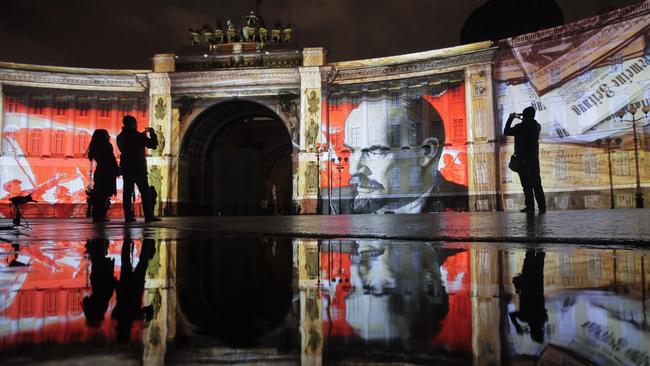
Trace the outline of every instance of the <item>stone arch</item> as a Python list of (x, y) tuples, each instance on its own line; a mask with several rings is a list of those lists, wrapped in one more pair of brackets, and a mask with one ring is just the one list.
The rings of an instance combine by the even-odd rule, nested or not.
[[(196, 115), (183, 134), (180, 150), (179, 179), (179, 200), (183, 203), (180, 208), (183, 214), (223, 214), (240, 215), (261, 214), (273, 212), (282, 213), (290, 213), (292, 190), (292, 164), (291, 159), (292, 147), (287, 122), (277, 113), (267, 106), (257, 101), (235, 99), (213, 104)], [(275, 210), (263, 211), (258, 203), (266, 199)]]

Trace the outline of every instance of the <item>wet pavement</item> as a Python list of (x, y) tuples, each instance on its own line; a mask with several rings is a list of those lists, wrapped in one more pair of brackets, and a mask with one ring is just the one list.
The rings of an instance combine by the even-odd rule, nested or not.
[[(344, 237), (419, 240), (542, 243), (558, 243), (594, 245), (627, 244), (650, 245), (650, 209), (618, 209), (606, 210), (551, 211), (543, 215), (529, 215), (517, 212), (457, 213), (442, 213), (419, 215), (352, 215), (330, 216), (305, 215), (300, 216), (216, 217), (168, 217), (159, 222), (146, 224), (141, 221), (125, 225), (119, 218), (103, 225), (94, 225), (87, 219), (31, 219), (31, 230), (21, 230), (18, 235), (13, 230), (0, 230), (0, 239), (10, 240), (27, 237), (36, 240), (55, 239), (63, 237), (73, 240), (82, 240), (93, 235), (100, 234), (105, 236), (120, 235), (125, 229), (166, 238), (180, 238), (192, 236), (197, 233), (270, 235), (294, 237), (331, 238)], [(0, 228), (11, 225), (7, 219), (0, 219)]]
[(267, 236), (214, 236), (203, 233), (181, 239), (142, 238), (137, 231), (126, 231), (119, 237), (0, 244), (0, 357), (4, 365), (43, 361), (56, 364), (188, 364), (410, 364), (493, 365), (498, 364), (647, 365), (650, 361), (650, 334), (647, 305), (648, 251), (639, 249), (497, 243), (466, 243), (365, 239), (297, 239)]
[(94, 225), (85, 220), (31, 220), (31, 230), (0, 230), (0, 358), (3, 364), (45, 363), (50, 364), (254, 364), (303, 365), (356, 364), (545, 365), (650, 365), (650, 328), (647, 317), (649, 251), (643, 247), (649, 242), (648, 210), (551, 212), (543, 216), (505, 213), (474, 214), (265, 217), (167, 218), (153, 225), (140, 222), (126, 225), (116, 220), (104, 225)]

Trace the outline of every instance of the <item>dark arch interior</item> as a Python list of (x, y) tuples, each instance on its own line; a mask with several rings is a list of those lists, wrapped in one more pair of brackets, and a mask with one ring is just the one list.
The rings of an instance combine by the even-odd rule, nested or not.
[(225, 237), (215, 238), (205, 237), (178, 246), (177, 261), (178, 300), (180, 312), (198, 333), (217, 338), (229, 344), (248, 346), (260, 343), (274, 343), (279, 347), (289, 339), (297, 339), (297, 337), (278, 336), (287, 317), (292, 315), (293, 282), (293, 249), (291, 239), (260, 237)]
[[(181, 160), (179, 184), (180, 201), (185, 203), (181, 209), (181, 214), (238, 215), (254, 215), (271, 213), (286, 214), (290, 212), (292, 191), (292, 144), (286, 126), (277, 114), (261, 104), (249, 101), (230, 101), (217, 104), (197, 117), (188, 130), (181, 146)], [(259, 203), (264, 200), (269, 201), (269, 206), (266, 210)]]

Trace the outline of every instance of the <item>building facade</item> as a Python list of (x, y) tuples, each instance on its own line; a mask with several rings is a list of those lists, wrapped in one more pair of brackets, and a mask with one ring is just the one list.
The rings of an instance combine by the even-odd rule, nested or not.
[[(198, 38), (178, 54), (154, 55), (152, 70), (107, 70), (0, 63), (0, 153), (0, 215), (10, 217), (9, 197), (31, 193), (39, 203), (27, 205), (26, 215), (54, 217), (84, 216), (92, 167), (84, 154), (94, 129), (107, 128), (113, 140), (121, 128), (121, 117), (127, 114), (137, 117), (139, 128), (153, 127), (160, 138), (160, 147), (149, 155), (149, 180), (159, 193), (156, 211), (159, 215), (193, 214), (350, 213), (416, 213), (440, 211), (519, 210), (524, 204), (518, 177), (506, 167), (514, 142), (501, 134), (508, 114), (533, 105), (542, 126), (540, 149), (542, 175), (549, 209), (616, 208), (635, 207), (650, 185), (648, 125), (643, 107), (649, 105), (647, 37), (650, 23), (650, 5), (642, 3), (578, 22), (496, 42), (485, 42), (432, 51), (374, 59), (327, 63), (324, 48), (299, 48), (289, 39), (286, 43), (256, 41), (215, 44)], [(121, 196), (119, 191), (109, 215), (121, 216)]]

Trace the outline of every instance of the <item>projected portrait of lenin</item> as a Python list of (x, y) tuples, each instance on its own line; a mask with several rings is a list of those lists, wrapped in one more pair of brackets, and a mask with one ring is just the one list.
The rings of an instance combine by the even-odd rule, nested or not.
[(345, 146), (350, 152), (350, 176), (349, 185), (355, 189), (352, 211), (356, 213), (421, 213), (445, 210), (466, 210), (468, 205), (467, 194), (467, 187), (449, 180), (441, 174), (438, 168), (440, 158), (445, 148), (445, 125), (440, 115), (424, 96), (409, 97), (403, 94), (388, 96), (384, 95), (375, 99), (369, 98), (361, 102), (348, 116), (345, 123)]

